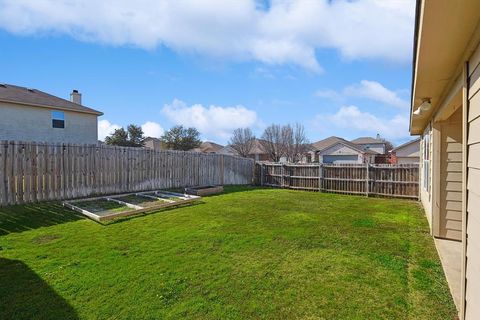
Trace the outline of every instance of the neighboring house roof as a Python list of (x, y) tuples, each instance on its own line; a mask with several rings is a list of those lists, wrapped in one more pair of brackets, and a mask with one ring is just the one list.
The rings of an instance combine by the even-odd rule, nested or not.
[(144, 140), (144, 142), (151, 141), (157, 142), (161, 142), (162, 141), (158, 138), (152, 137), (148, 136), (150, 137), (146, 137)]
[(251, 154), (266, 154), (268, 153), (265, 149), (262, 144), (262, 140), (258, 139), (255, 139), (253, 147), (250, 153)]
[[(262, 144), (262, 140), (260, 139), (255, 139), (253, 147), (249, 154), (251, 155), (262, 154), (268, 154), (268, 153), (264, 148)], [(232, 145), (227, 145), (217, 152), (217, 153), (226, 154), (233, 154), (237, 155), (238, 153), (230, 146)]]
[(229, 145), (227, 145), (217, 152), (217, 153), (222, 154), (237, 155), (237, 152)]
[(371, 150), (364, 150), (357, 145), (340, 137), (332, 136), (331, 137), (312, 143), (312, 148), (316, 151), (321, 151), (340, 143), (360, 153), (374, 154), (378, 154), (378, 152)]
[(145, 137), (144, 140), (145, 143), (151, 141), (155, 143), (159, 143), (163, 148), (165, 145), (165, 143), (159, 138), (148, 136), (149, 137)]
[(72, 102), (49, 94), (42, 91), (8, 84), (0, 84), (0, 102), (6, 102), (37, 107), (61, 109), (67, 111), (72, 111), (93, 114), (99, 116), (104, 114), (101, 112)]
[(198, 152), (211, 153), (217, 153), (225, 147), (221, 145), (213, 142), (205, 141), (207, 142), (202, 142), (200, 146), (197, 148), (192, 149), (192, 151)]
[(356, 144), (385, 144), (385, 142), (384, 140), (371, 137), (359, 137), (359, 138), (352, 140), (349, 142)]
[(395, 152), (410, 145), (414, 143), (418, 143), (420, 142), (420, 138), (419, 138), (412, 140), (400, 145), (396, 147), (391, 150), (393, 152)]

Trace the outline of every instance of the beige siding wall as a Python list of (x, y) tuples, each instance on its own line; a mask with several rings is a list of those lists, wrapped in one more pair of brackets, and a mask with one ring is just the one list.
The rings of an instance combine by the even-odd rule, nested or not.
[(419, 141), (417, 142), (411, 143), (403, 147), (396, 149), (395, 152), (396, 156), (400, 158), (401, 157), (419, 157), (420, 149), (420, 143)]
[(441, 150), (440, 165), (440, 196), (439, 227), (437, 236), (444, 238), (455, 240), (461, 240), (462, 236), (462, 108), (459, 108), (448, 120), (441, 124), (441, 141), (440, 146)]
[(97, 143), (97, 117), (96, 115), (64, 111), (65, 121), (65, 128), (52, 128), (52, 122), (51, 113), (54, 109), (24, 106), (0, 102), (0, 140), (36, 141), (41, 142), (55, 142), (84, 143), (93, 144)]
[(468, 198), (467, 209), (467, 226), (466, 230), (467, 234), (466, 257), (466, 294), (465, 319), (470, 320), (479, 319), (480, 315), (480, 90), (480, 68), (479, 64), (480, 56), (480, 46), (476, 51), (469, 63), (469, 86), (468, 97), (469, 101), (468, 116), (468, 173), (467, 194)]
[(418, 142), (411, 143), (407, 145), (396, 150), (395, 149), (395, 154), (397, 159), (397, 163), (401, 164), (414, 163), (419, 163), (420, 159), (420, 141), (416, 141)]

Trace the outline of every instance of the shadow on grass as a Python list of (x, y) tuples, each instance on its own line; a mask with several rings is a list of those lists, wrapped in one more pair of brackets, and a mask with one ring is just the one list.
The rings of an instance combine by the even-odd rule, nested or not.
[(79, 319), (76, 311), (43, 280), (37, 274), (21, 261), (0, 258), (0, 319)]
[(80, 219), (84, 219), (84, 217), (64, 207), (59, 202), (46, 202), (44, 203), (37, 203), (4, 207), (0, 207), (0, 236), (5, 235), (10, 233), (21, 232), (33, 229), (75, 221)]

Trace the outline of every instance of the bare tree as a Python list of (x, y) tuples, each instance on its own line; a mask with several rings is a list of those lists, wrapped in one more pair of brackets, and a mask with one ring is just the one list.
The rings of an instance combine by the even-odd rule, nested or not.
[(296, 123), (293, 127), (289, 124), (282, 127), (282, 149), (284, 150), (284, 154), (289, 162), (297, 162), (301, 161), (302, 157), (306, 155), (309, 150), (310, 145), (306, 136), (304, 126), (298, 123)]
[(305, 133), (304, 125), (297, 123), (293, 126), (289, 124), (282, 126), (273, 124), (266, 128), (262, 136), (262, 145), (265, 150), (270, 156), (273, 161), (278, 162), (282, 156), (285, 156), (289, 162), (299, 162), (302, 158), (310, 149), (310, 145)]
[(277, 162), (279, 161), (282, 155), (282, 140), (281, 127), (280, 125), (272, 124), (265, 129), (262, 135), (262, 140), (260, 141), (264, 149), (269, 155), (272, 161)]
[(295, 151), (294, 150), (294, 146), (295, 142), (294, 137), (294, 131), (291, 125), (289, 124), (281, 127), (281, 137), (280, 148), (279, 146), (281, 156), (285, 156), (286, 157), (288, 162), (293, 162), (292, 157)]
[(298, 162), (302, 160), (302, 159), (311, 148), (310, 143), (306, 135), (304, 126), (301, 124), (297, 123), (295, 124), (294, 135), (294, 149), (292, 161), (294, 162)]
[(252, 150), (254, 146), (255, 141), (255, 137), (252, 132), (250, 128), (239, 128), (234, 130), (233, 135), (229, 143), (232, 148), (242, 157), (248, 157)]

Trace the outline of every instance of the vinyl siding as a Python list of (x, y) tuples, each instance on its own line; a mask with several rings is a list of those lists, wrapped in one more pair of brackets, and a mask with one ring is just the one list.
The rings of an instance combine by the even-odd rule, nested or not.
[(32, 106), (26, 106), (9, 103), (0, 102), (0, 140), (34, 141), (56, 143), (76, 143), (97, 144), (97, 115), (62, 110), (65, 118), (65, 128), (52, 128), (52, 112), (59, 109), (51, 109)]
[(440, 190), (441, 194), (440, 199), (439, 232), (438, 236), (444, 238), (455, 240), (461, 240), (462, 236), (462, 108), (460, 108), (441, 126), (441, 154), (440, 177)]
[[(468, 117), (468, 181), (467, 185), (468, 195), (466, 229), (467, 234), (466, 255), (465, 320), (480, 319), (480, 90), (480, 67), (478, 63), (478, 59), (474, 59), (475, 61), (470, 60), (469, 66)], [(480, 49), (478, 47), (473, 57), (478, 57)]]

